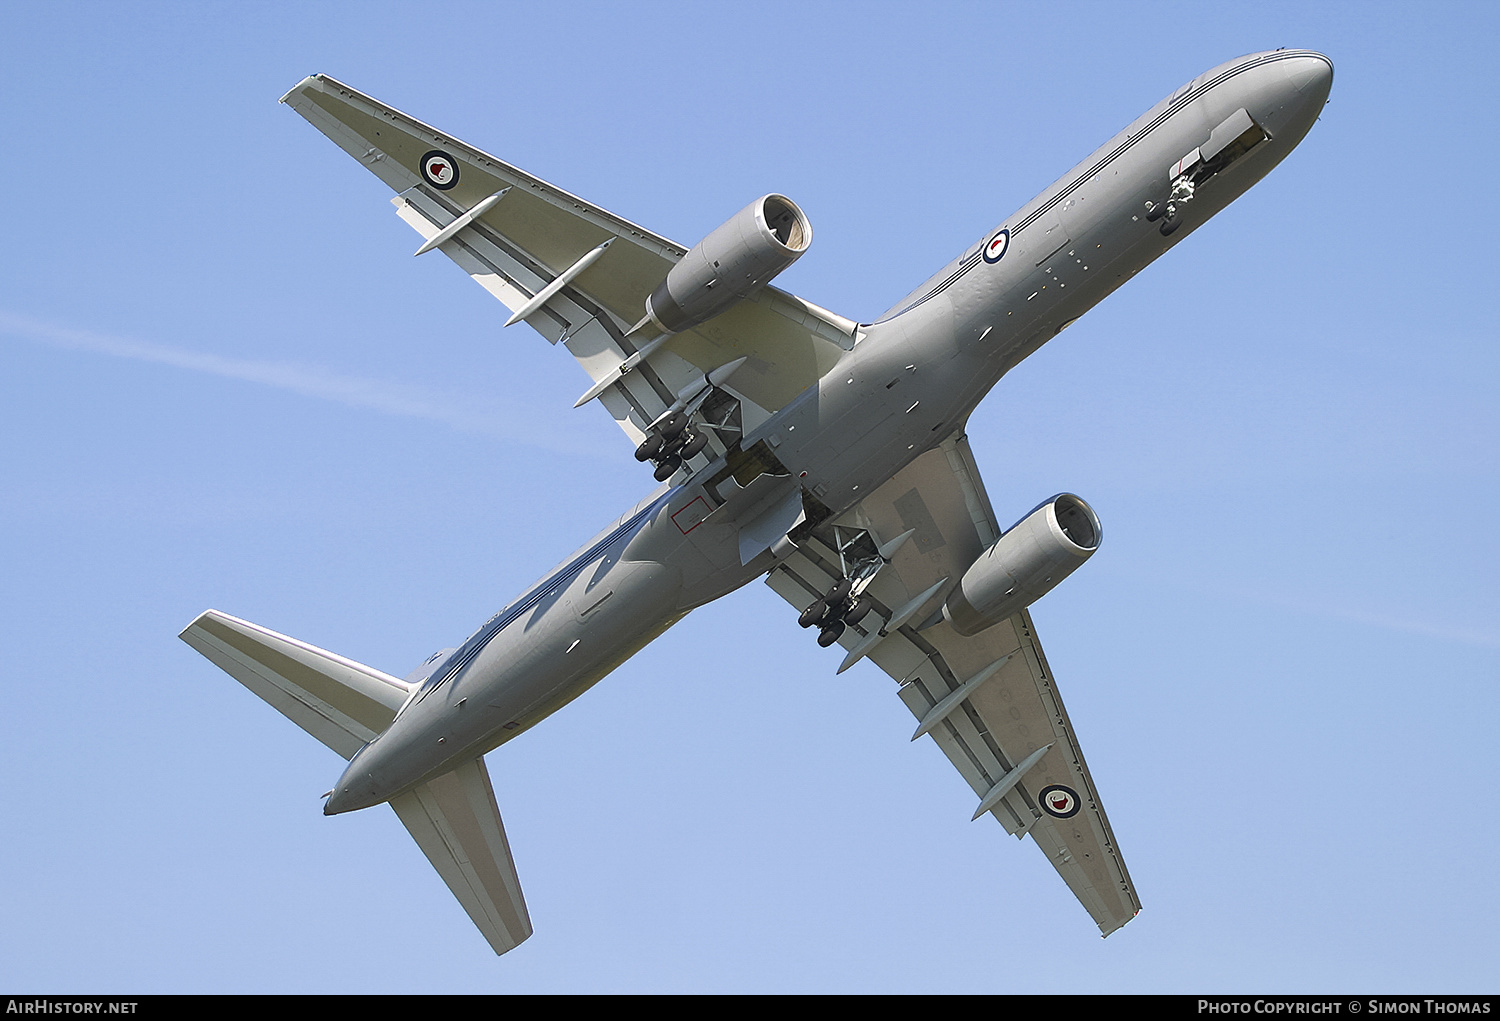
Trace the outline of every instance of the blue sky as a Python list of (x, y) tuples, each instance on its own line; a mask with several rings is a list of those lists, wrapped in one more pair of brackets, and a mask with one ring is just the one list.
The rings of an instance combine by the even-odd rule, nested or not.
[[(47, 992), (871, 991), (908, 992), (1495, 991), (1500, 950), (1495, 933), (1500, 641), (1496, 312), (1494, 5), (1130, 4), (9, 4), (0, 5), (0, 101), (8, 198), (0, 272), (0, 594), (7, 709), (0, 717), (0, 987)], [(999, 383), (968, 430), (998, 515), (1007, 522), (1062, 489), (1088, 498), (1105, 523), (1102, 552), (1033, 612), (1145, 910), (1105, 942), (1035, 848), (969, 817), (973, 798), (872, 665), (834, 677), (840, 652), (820, 649), (761, 583), (696, 612), (585, 696), (488, 760), (537, 933), (497, 960), (388, 810), (324, 819), (319, 803), (342, 763), (174, 637), (204, 607), (220, 608), (398, 674), (460, 638), (653, 485), (601, 408), (570, 409), (585, 376), (488, 297), (441, 257), (410, 258), (418, 239), (392, 212), (385, 187), (275, 99), (308, 73), (323, 71), (659, 232), (691, 244), (756, 195), (780, 190), (808, 211), (817, 243), (779, 283), (852, 318), (874, 316), (1183, 81), (1235, 55), (1282, 46), (1320, 48), (1337, 66), (1331, 104), (1304, 144), (1261, 184)]]

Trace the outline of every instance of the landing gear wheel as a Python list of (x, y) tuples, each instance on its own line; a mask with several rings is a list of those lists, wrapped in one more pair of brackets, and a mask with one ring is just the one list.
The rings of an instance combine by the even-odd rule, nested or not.
[(819, 624), (823, 621), (828, 609), (826, 601), (822, 599), (818, 599), (799, 615), (798, 623), (801, 627), (806, 628)]
[(862, 595), (855, 599), (851, 607), (843, 616), (844, 622), (849, 625), (858, 624), (869, 612), (873, 606), (873, 599), (867, 595)]
[(1163, 217), (1168, 212), (1168, 204), (1165, 202), (1156, 204), (1146, 215), (1147, 222), (1155, 222)]
[(664, 459), (657, 467), (654, 473), (654, 478), (659, 482), (666, 482), (681, 466), (681, 458), (673, 455)]
[(677, 453), (683, 460), (687, 460), (701, 452), (707, 446), (708, 436), (704, 433), (695, 431), (691, 433), (684, 433), (689, 437)]
[(835, 621), (825, 626), (821, 630), (817, 640), (820, 647), (827, 648), (836, 642), (845, 630), (845, 624), (841, 621)]
[(830, 604), (843, 601), (848, 594), (851, 588), (853, 583), (851, 579), (847, 577), (843, 577), (836, 581), (830, 589), (826, 597), (827, 600)]
[(661, 435), (668, 440), (673, 439), (686, 428), (688, 421), (687, 416), (681, 412), (676, 412), (659, 425), (659, 430)]
[(636, 460), (643, 462), (654, 459), (660, 452), (664, 444), (664, 438), (658, 433), (651, 433), (638, 447), (635, 452)]
[(1174, 217), (1165, 220), (1158, 229), (1163, 238), (1169, 236), (1176, 231), (1182, 222), (1180, 218)]

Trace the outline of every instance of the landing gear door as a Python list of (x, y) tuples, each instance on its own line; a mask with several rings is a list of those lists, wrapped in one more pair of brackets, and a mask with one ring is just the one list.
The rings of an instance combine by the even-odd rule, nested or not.
[[(1222, 154), (1228, 157), (1224, 161), (1225, 165), (1266, 138), (1265, 132), (1257, 125), (1244, 108), (1240, 108), (1223, 121), (1211, 132), (1208, 142), (1200, 147), (1202, 159), (1210, 163)], [(1237, 148), (1237, 152), (1225, 152), (1232, 147)]]
[(1212, 130), (1206, 142), (1188, 152), (1168, 169), (1170, 191), (1166, 201), (1154, 204), (1146, 219), (1152, 222), (1165, 217), (1159, 229), (1163, 236), (1169, 236), (1181, 223), (1179, 211), (1194, 198), (1197, 189), (1270, 136), (1253, 119), (1244, 108), (1239, 108)]
[(1185, 175), (1196, 185), (1202, 185), (1210, 177), (1227, 167), (1269, 136), (1250, 116), (1244, 108), (1240, 108), (1214, 128), (1206, 142), (1189, 152), (1169, 168), (1168, 177), (1174, 184)]

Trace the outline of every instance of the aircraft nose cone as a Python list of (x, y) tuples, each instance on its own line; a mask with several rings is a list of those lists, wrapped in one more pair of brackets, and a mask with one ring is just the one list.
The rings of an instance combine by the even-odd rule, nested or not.
[(1321, 101), (1326, 99), (1331, 89), (1333, 70), (1331, 60), (1322, 54), (1314, 53), (1305, 53), (1281, 61), (1281, 67), (1289, 83), (1305, 97)]

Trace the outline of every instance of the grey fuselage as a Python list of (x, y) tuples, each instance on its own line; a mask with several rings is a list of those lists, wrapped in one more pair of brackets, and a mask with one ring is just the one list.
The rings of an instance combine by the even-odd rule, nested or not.
[[(799, 489), (830, 518), (843, 513), (925, 451), (958, 432), (981, 399), (1009, 370), (1265, 175), (1298, 144), (1320, 114), (1331, 87), (1332, 64), (1312, 51), (1286, 50), (1250, 55), (1210, 70), (1166, 98), (979, 241), (875, 323), (860, 327), (857, 342), (830, 372), (740, 442), (739, 451), (758, 451), (767, 469), (758, 475), (721, 458), (680, 485), (658, 489), (458, 647), (437, 655), (411, 678), (420, 685), (390, 727), (354, 757), (324, 808), (329, 815), (375, 805), (508, 741), (572, 700), (693, 609), (766, 573), (777, 562), (774, 542), (742, 564), (740, 529)], [(1268, 137), (1208, 179), (1180, 209), (1181, 226), (1165, 237), (1146, 213), (1170, 195), (1170, 168), (1243, 108)]]

